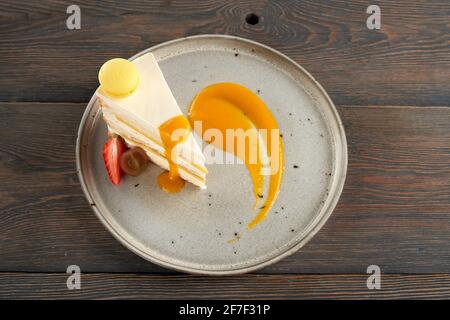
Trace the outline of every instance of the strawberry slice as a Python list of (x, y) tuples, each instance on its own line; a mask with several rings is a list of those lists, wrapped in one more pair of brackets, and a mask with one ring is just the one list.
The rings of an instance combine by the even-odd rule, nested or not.
[(127, 149), (122, 139), (116, 136), (117, 137), (111, 137), (105, 144), (103, 148), (103, 156), (105, 165), (110, 179), (113, 184), (117, 185), (120, 183), (123, 172), (120, 166), (120, 160), (121, 156)]

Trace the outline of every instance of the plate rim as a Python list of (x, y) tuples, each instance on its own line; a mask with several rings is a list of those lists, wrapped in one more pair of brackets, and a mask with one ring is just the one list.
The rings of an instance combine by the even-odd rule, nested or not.
[[(113, 236), (124, 246), (139, 256), (159, 266), (170, 269), (191, 274), (210, 275), (233, 275), (247, 273), (263, 268), (279, 261), (293, 254), (303, 247), (322, 228), (333, 212), (340, 198), (345, 183), (348, 163), (348, 150), (345, 130), (341, 119), (336, 107), (326, 91), (322, 86), (306, 69), (289, 57), (282, 53), (264, 44), (245, 38), (231, 35), (215, 34), (203, 34), (179, 38), (164, 42), (158, 44), (143, 50), (129, 58), (129, 61), (161, 47), (170, 45), (174, 43), (204, 38), (214, 38), (240, 41), (272, 52), (281, 58), (286, 60), (306, 75), (314, 84), (323, 96), (329, 105), (338, 130), (338, 138), (340, 138), (341, 148), (341, 167), (334, 170), (340, 170), (339, 178), (337, 182), (336, 189), (325, 211), (313, 219), (311, 223), (315, 223), (307, 233), (286, 250), (280, 252), (275, 256), (249, 266), (233, 269), (225, 270), (203, 269), (186, 266), (181, 266), (158, 258), (138, 248), (129, 241), (126, 236), (117, 230), (96, 206), (91, 205), (92, 209), (100, 221)], [(95, 94), (93, 94), (87, 105), (80, 122), (77, 134), (76, 146), (75, 150), (76, 154), (76, 166), (78, 178), (84, 194), (90, 204), (95, 203), (83, 174), (81, 154), (82, 150), (81, 142), (86, 124), (96, 100)]]

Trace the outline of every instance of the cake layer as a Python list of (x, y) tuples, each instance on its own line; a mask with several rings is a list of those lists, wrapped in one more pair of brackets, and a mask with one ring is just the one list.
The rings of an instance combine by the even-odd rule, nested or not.
[[(166, 158), (159, 153), (152, 149), (144, 145), (138, 143), (134, 141), (127, 137), (123, 138), (128, 146), (129, 147), (139, 147), (143, 149), (146, 153), (150, 160), (156, 164), (164, 169), (169, 170), (169, 163)], [(206, 188), (206, 174), (202, 172), (202, 177), (195, 174), (189, 169), (180, 163), (178, 171), (181, 178), (201, 188)]]
[[(129, 146), (138, 146), (144, 149), (147, 153), (152, 161), (167, 170), (169, 169), (169, 164), (165, 156), (165, 148), (151, 138), (147, 137), (148, 134), (140, 132), (130, 127), (125, 123), (119, 120), (109, 111), (107, 107), (102, 107), (103, 117), (108, 127), (109, 131), (122, 137)], [(196, 181), (191, 183), (201, 186), (205, 185), (207, 170), (204, 166), (202, 159), (190, 159), (189, 156), (178, 152), (179, 156), (173, 159), (179, 167), (194, 177)], [(191, 134), (189, 141), (186, 141), (183, 151), (190, 150), (187, 146), (196, 142)], [(180, 171), (181, 177), (191, 182), (191, 179), (186, 179)], [(191, 152), (190, 155), (194, 155)]]

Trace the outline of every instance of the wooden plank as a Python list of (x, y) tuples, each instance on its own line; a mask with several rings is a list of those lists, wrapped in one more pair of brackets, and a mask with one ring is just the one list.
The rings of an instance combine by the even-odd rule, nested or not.
[[(301, 251), (262, 271), (268, 273), (364, 273), (368, 265), (378, 264), (385, 273), (450, 273), (450, 107), (345, 107), (338, 107), (347, 131), (349, 150), (349, 165), (346, 185), (338, 207), (324, 227)], [(120, 245), (103, 227), (91, 211), (80, 189), (75, 168), (75, 145), (77, 128), (86, 104), (54, 103), (0, 103), (0, 216), (0, 271), (20, 271), (63, 272), (70, 264), (77, 264), (86, 272), (168, 272), (139, 258)]]
[(81, 274), (81, 290), (67, 290), (66, 283), (68, 275), (63, 273), (0, 273), (0, 299), (67, 299), (71, 298), (82, 299), (250, 299), (254, 300), (261, 299), (382, 299), (441, 299), (450, 298), (450, 274), (412, 275), (383, 274), (381, 278), (381, 290), (368, 290), (366, 284), (368, 275), (364, 274), (297, 275), (253, 275), (226, 277), (203, 277), (182, 275), (108, 274), (103, 273)]
[[(5, 0), (0, 3), (0, 58), (1, 64), (0, 101), (87, 102), (97, 85), (97, 71), (105, 60), (117, 56), (128, 57), (146, 48), (171, 39), (197, 34), (212, 33), (230, 34), (250, 38), (278, 49), (306, 67), (324, 86), (337, 104), (382, 105), (446, 105), (450, 99), (450, 58), (449, 33), (450, 2), (443, 0), (426, 1), (418, 0), (385, 1), (379, 4), (382, 12), (382, 30), (368, 30), (366, 26), (368, 2), (363, 0), (348, 1), (336, 0), (277, 1), (257, 0), (232, 1), (210, 0), (199, 2), (194, 0), (172, 1), (77, 1), (82, 11), (82, 30), (66, 30), (67, 2), (58, 0), (29, 1), (24, 5), (12, 0)], [(245, 22), (245, 16), (251, 12), (260, 15), (259, 24), (250, 25)]]

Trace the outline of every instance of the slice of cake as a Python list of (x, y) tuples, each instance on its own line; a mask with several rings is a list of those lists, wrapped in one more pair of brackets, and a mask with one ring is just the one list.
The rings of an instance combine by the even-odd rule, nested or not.
[(204, 163), (205, 159), (193, 135), (188, 121), (182, 113), (175, 99), (153, 54), (148, 53), (130, 62), (124, 59), (112, 59), (105, 63), (100, 70), (99, 75), (100, 86), (96, 93), (99, 99), (104, 119), (111, 134), (120, 136), (129, 148), (136, 147), (143, 149), (151, 161), (168, 171), (158, 178), (159, 185), (166, 191), (178, 191), (178, 186), (184, 183), (180, 178), (190, 182), (200, 187), (205, 187), (207, 170)]

